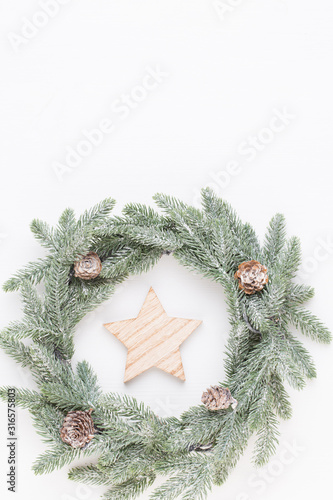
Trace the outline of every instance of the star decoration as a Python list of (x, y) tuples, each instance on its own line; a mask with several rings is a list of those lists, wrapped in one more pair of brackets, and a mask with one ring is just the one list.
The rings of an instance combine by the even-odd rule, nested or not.
[(157, 367), (168, 373), (185, 381), (185, 376), (179, 347), (203, 321), (198, 320), (169, 317), (166, 313), (156, 294), (151, 287), (138, 316), (132, 319), (103, 324), (107, 329), (127, 347), (128, 351), (124, 382), (127, 382), (148, 369), (152, 367)]

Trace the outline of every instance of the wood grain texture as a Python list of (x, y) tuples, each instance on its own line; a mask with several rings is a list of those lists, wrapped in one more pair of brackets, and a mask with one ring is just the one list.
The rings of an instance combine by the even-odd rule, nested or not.
[(152, 367), (156, 367), (185, 381), (185, 376), (179, 347), (202, 322), (199, 320), (176, 318), (172, 318), (167, 315), (154, 290), (150, 288), (149, 292), (141, 309), (137, 318), (104, 324), (108, 331), (114, 335), (127, 347), (128, 351), (124, 382), (127, 382), (148, 369)]

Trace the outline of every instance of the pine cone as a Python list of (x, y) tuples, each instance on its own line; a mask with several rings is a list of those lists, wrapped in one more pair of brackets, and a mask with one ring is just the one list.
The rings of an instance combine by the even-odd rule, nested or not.
[(257, 292), (262, 290), (268, 281), (267, 268), (258, 262), (259, 261), (252, 260), (251, 261), (245, 262), (239, 265), (238, 270), (235, 274), (235, 278), (239, 280), (239, 288), (243, 290), (246, 294), (251, 295)]
[(237, 400), (233, 398), (229, 389), (218, 386), (212, 386), (206, 390), (208, 391), (203, 393), (201, 400), (209, 410), (214, 411), (226, 409), (230, 406), (235, 410), (238, 404)]
[(88, 411), (72, 411), (68, 413), (64, 420), (62, 428), (60, 432), (61, 438), (63, 442), (69, 445), (73, 448), (82, 448), (93, 439), (94, 435), (96, 431), (94, 425), (94, 423), (91, 417), (92, 409)]
[(90, 252), (79, 261), (74, 263), (74, 276), (80, 278), (84, 280), (88, 280), (96, 278), (100, 273), (102, 269), (102, 264), (100, 259), (98, 255), (94, 252)]

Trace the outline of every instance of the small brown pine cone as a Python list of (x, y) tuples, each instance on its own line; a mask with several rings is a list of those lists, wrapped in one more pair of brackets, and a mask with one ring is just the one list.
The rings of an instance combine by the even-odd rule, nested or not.
[(239, 288), (243, 290), (246, 294), (251, 295), (259, 291), (261, 291), (268, 282), (267, 268), (258, 262), (259, 261), (252, 260), (243, 263), (239, 265), (238, 270), (235, 274), (235, 278), (238, 279), (239, 284)]
[(98, 255), (94, 252), (90, 252), (79, 261), (75, 262), (74, 267), (74, 276), (80, 278), (84, 280), (88, 280), (96, 278), (100, 273), (102, 269), (102, 264), (100, 259)]
[(63, 442), (69, 445), (73, 448), (82, 448), (93, 439), (94, 435), (96, 431), (94, 425), (94, 423), (91, 417), (92, 409), (88, 411), (72, 411), (68, 413), (64, 420), (60, 433), (61, 438)]
[(208, 392), (204, 392), (201, 399), (202, 402), (209, 410), (214, 411), (226, 409), (230, 406), (235, 410), (238, 404), (237, 400), (233, 398), (229, 389), (218, 386), (212, 386), (206, 390)]

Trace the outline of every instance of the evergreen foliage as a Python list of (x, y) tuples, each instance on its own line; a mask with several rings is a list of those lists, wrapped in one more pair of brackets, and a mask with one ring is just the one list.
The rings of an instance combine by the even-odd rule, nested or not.
[[(300, 263), (300, 246), (297, 238), (286, 239), (285, 219), (279, 214), (272, 218), (262, 246), (250, 225), (242, 223), (229, 205), (207, 189), (202, 192), (202, 210), (191, 207), (169, 196), (158, 195), (154, 198), (163, 215), (138, 203), (125, 206), (122, 217), (109, 217), (115, 202), (108, 198), (76, 219), (72, 209), (64, 210), (55, 229), (37, 219), (32, 222), (31, 229), (36, 238), (48, 252), (45, 258), (29, 264), (3, 285), (6, 291), (20, 290), (23, 303), (23, 318), (4, 329), (0, 338), (0, 346), (21, 365), (30, 368), (39, 390), (16, 389), (16, 403), (31, 412), (37, 431), (48, 445), (48, 450), (35, 461), (33, 468), (36, 474), (46, 473), (70, 463), (79, 457), (98, 456), (97, 463), (71, 469), (69, 479), (108, 487), (103, 500), (134, 499), (152, 485), (157, 475), (167, 475), (166, 481), (151, 494), (152, 500), (170, 500), (180, 497), (186, 500), (204, 499), (213, 485), (222, 485), (246, 448), (250, 435), (256, 434), (254, 461), (257, 466), (265, 465), (274, 452), (278, 441), (278, 420), (291, 418), (292, 409), (285, 384), (302, 390), (307, 380), (317, 376), (313, 360), (298, 338), (290, 330), (290, 325), (299, 329), (301, 333), (319, 342), (328, 343), (332, 338), (326, 327), (301, 305), (313, 296), (313, 289), (293, 281)], [(192, 407), (178, 418), (161, 418), (143, 404), (128, 396), (117, 394), (103, 394), (93, 370), (85, 360), (73, 366), (75, 328), (83, 317), (111, 296), (116, 286), (131, 274), (146, 272), (165, 254), (172, 254), (180, 263), (193, 271), (222, 285), (225, 292), (231, 329), (226, 348), (224, 387), (228, 387), (239, 403), (237, 409), (210, 411), (203, 405)], [(95, 437), (83, 449), (74, 449), (61, 441), (60, 432), (64, 418), (69, 411), (90, 411), (96, 428)], [(262, 292), (245, 296), (234, 276), (239, 264), (254, 259), (268, 267), (269, 282)], [(90, 251), (96, 252), (102, 260), (102, 273), (90, 282), (74, 278), (73, 263)], [(9, 387), (0, 388), (0, 398), (6, 402)], [(45, 286), (41, 293), (37, 285), (41, 283)]]

